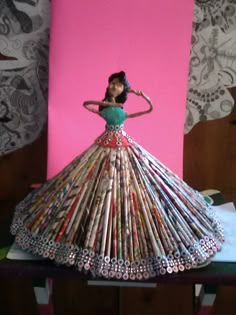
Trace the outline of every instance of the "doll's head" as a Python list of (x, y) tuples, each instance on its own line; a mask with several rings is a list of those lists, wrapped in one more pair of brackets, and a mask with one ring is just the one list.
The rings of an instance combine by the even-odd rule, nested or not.
[(104, 101), (110, 101), (112, 97), (114, 97), (117, 103), (121, 103), (124, 104), (127, 99), (128, 93), (129, 88), (130, 90), (130, 85), (128, 81), (127, 80), (126, 75), (124, 71), (120, 71), (122, 72), (112, 74), (109, 78), (108, 81), (108, 87), (107, 87), (105, 96)]

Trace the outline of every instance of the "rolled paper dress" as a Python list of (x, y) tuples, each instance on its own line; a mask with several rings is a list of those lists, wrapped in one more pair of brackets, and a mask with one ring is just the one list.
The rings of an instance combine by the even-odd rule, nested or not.
[(55, 261), (59, 264), (74, 266), (77, 270), (90, 272), (94, 276), (102, 276), (109, 279), (140, 280), (189, 269), (202, 267), (209, 263), (212, 257), (219, 251), (224, 240), (222, 227), (215, 217), (211, 208), (200, 193), (194, 190), (153, 156), (126, 134), (122, 127), (128, 113), (118, 107), (107, 107), (100, 112), (106, 123), (106, 129), (87, 150), (78, 156), (59, 173), (39, 188), (30, 193), (16, 208), (10, 232), (15, 236), (16, 243), (26, 250)]

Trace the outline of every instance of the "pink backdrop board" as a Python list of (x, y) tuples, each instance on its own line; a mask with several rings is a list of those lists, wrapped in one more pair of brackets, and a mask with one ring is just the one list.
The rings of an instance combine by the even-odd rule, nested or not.
[[(87, 148), (104, 129), (105, 123), (101, 118), (85, 110), (82, 104), (84, 100), (93, 99), (101, 100), (104, 96), (108, 78), (110, 74), (121, 70), (125, 71), (132, 88), (142, 90), (149, 95), (154, 104), (154, 110), (151, 114), (136, 118), (127, 120), (125, 130), (132, 137), (176, 173), (181, 176), (182, 172), (183, 133), (186, 99), (188, 68), (190, 49), (193, 1), (182, 0), (180, 6), (178, 1), (172, 0), (148, 0), (144, 1), (130, 0), (121, 0), (117, 1), (105, 0), (94, 1), (84, 0), (61, 0), (52, 2), (50, 57), (49, 122), (48, 169), (49, 178), (59, 171), (77, 155)], [(138, 111), (147, 107), (146, 103), (134, 94), (130, 96), (124, 107), (129, 112)]]

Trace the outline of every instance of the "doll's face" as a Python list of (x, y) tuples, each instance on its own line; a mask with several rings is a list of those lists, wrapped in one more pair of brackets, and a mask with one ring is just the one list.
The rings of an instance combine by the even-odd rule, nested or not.
[(110, 96), (115, 97), (116, 97), (122, 93), (124, 89), (124, 85), (120, 82), (118, 78), (114, 78), (109, 84), (108, 87), (108, 91)]

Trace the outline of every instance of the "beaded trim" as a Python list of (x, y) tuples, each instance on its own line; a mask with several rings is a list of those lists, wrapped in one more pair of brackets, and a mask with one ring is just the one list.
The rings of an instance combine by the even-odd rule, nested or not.
[(161, 275), (169, 274), (200, 267), (210, 263), (210, 258), (216, 254), (221, 248), (220, 240), (216, 240), (214, 236), (206, 236), (188, 248), (188, 252), (176, 252), (167, 256), (155, 257), (148, 257), (139, 261), (135, 261), (131, 262), (127, 260), (119, 259), (97, 254), (91, 250), (81, 248), (76, 245), (59, 243), (40, 236), (33, 236), (23, 225), (21, 219), (15, 219), (11, 227), (11, 233), (16, 236), (16, 242), (22, 249), (55, 261), (56, 263), (74, 267), (79, 271), (90, 271), (93, 276), (102, 276), (106, 278), (111, 278), (127, 280), (139, 280), (152, 278)]
[(118, 131), (118, 132), (123, 130), (124, 128), (124, 124), (120, 124), (122, 125), (106, 125), (106, 130), (111, 131)]
[[(117, 147), (123, 146), (124, 144), (123, 140), (125, 137), (125, 142), (128, 142), (128, 145), (132, 143), (133, 143), (133, 139), (123, 130), (123, 125), (106, 125), (106, 130), (102, 135), (97, 138), (95, 143), (99, 145), (109, 146), (113, 139), (114, 137), (115, 139), (115, 143)], [(127, 145), (126, 143), (125, 147)]]

